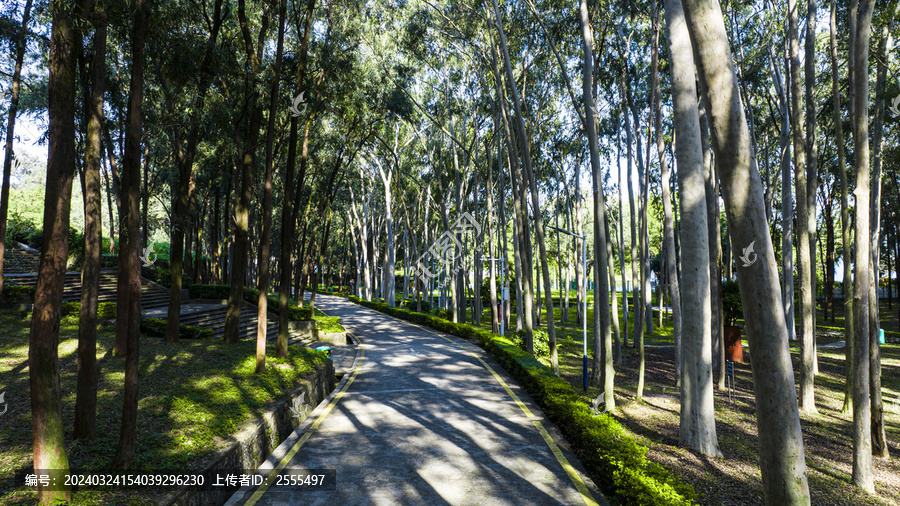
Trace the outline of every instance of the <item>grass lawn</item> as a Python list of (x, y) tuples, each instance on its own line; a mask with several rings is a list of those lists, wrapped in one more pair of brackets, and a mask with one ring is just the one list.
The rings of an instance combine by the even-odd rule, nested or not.
[[(644, 402), (634, 401), (639, 361), (638, 352), (635, 348), (624, 348), (623, 364), (616, 364), (616, 409), (611, 413), (649, 449), (648, 457), (695, 487), (702, 505), (764, 504), (759, 462), (755, 404), (750, 364), (735, 364), (736, 389), (734, 401), (730, 402), (726, 392), (715, 392), (718, 443), (724, 458), (710, 458), (678, 446), (679, 392), (675, 387), (674, 348), (664, 347), (647, 347)], [(815, 379), (818, 415), (801, 415), (801, 419), (812, 504), (845, 505), (881, 505), (900, 504), (900, 459), (874, 459), (876, 496), (867, 496), (850, 483), (852, 450), (851, 429), (852, 415), (842, 415), (844, 380), (844, 349), (819, 349), (818, 356), (820, 373)], [(890, 306), (883, 299), (880, 308), (881, 327), (885, 329), (888, 343), (882, 346), (882, 387), (889, 452), (894, 456), (900, 455), (900, 347), (899, 302)], [(559, 309), (555, 309), (560, 375), (580, 393), (582, 386), (582, 328), (575, 321), (574, 299), (571, 303), (569, 325), (559, 324)], [(843, 307), (839, 304), (833, 322), (819, 310), (817, 316), (817, 345), (843, 340)], [(647, 345), (672, 345), (672, 326), (658, 327), (658, 312), (654, 312), (654, 334), (644, 336)], [(593, 358), (593, 311), (589, 293), (588, 322), (588, 354)], [(799, 380), (799, 344), (794, 341), (791, 347), (795, 376)], [(599, 387), (590, 387), (584, 400), (591, 400), (602, 392)], [(483, 315), (481, 327), (490, 330), (490, 308)], [(624, 329), (620, 292), (619, 297), (620, 328)], [(629, 345), (632, 341), (633, 321), (629, 317)], [(511, 324), (515, 330), (515, 314), (513, 310)], [(471, 323), (471, 310), (465, 318)]]
[[(338, 317), (327, 316), (316, 307), (314, 305), (313, 310), (313, 318), (317, 323), (317, 328), (320, 332), (327, 333), (338, 333), (346, 331), (340, 324), (340, 318)], [(308, 300), (303, 300), (303, 307), (309, 309), (310, 305)], [(293, 298), (291, 302), (296, 302)]]
[[(274, 358), (274, 345), (267, 350), (267, 373), (255, 376), (255, 341), (245, 341), (228, 346), (218, 340), (183, 340), (171, 346), (161, 339), (141, 336), (140, 348), (138, 432), (135, 471), (168, 469), (185, 470), (219, 450), (242, 423), (260, 414), (264, 407), (294, 388), (324, 360), (323, 354), (292, 345), (288, 359)], [(32, 439), (28, 361), (29, 321), (21, 312), (0, 308), (0, 392), (4, 392), (8, 410), (0, 420), (0, 505), (35, 504), (37, 494), (21, 486), (32, 463)], [(88, 442), (72, 440), (77, 372), (77, 318), (64, 318), (60, 327), (59, 364), (68, 457), (71, 470), (86, 472), (109, 468), (117, 447), (123, 398), (124, 358), (111, 356), (114, 333), (110, 328), (100, 328), (98, 338), (98, 360), (100, 372), (98, 391), (97, 439)], [(75, 493), (74, 504), (157, 504), (159, 499), (146, 490), (114, 491), (89, 490)]]

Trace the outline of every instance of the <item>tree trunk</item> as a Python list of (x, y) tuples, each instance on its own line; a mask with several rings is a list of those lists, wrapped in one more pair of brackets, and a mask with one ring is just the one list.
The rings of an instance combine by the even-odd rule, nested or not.
[(522, 149), (522, 159), (525, 172), (525, 179), (529, 182), (532, 205), (535, 215), (534, 223), (541, 263), (541, 274), (544, 284), (544, 291), (549, 295), (545, 300), (545, 309), (547, 313), (547, 329), (549, 345), (551, 369), (554, 373), (558, 374), (558, 358), (556, 344), (555, 324), (554, 320), (550, 285), (549, 266), (546, 249), (543, 225), (540, 213), (540, 206), (538, 192), (532, 166), (528, 136), (526, 131), (519, 94), (506, 45), (505, 34), (500, 24), (500, 15), (496, 0), (494, 0), (495, 15), (498, 21), (499, 40), (510, 91), (512, 96), (520, 145)]
[(840, 179), (840, 199), (842, 255), (841, 259), (843, 270), (842, 294), (844, 310), (845, 372), (844, 400), (841, 413), (848, 416), (852, 411), (853, 393), (852, 370), (854, 341), (853, 337), (852, 276), (850, 264), (850, 249), (852, 229), (850, 223), (848, 197), (848, 178), (846, 170), (840, 92), (836, 36), (836, 0), (832, 0), (830, 8), (830, 49), (831, 55), (832, 89), (833, 121), (835, 129), (835, 142), (837, 149), (838, 178)]
[[(499, 335), (501, 318), (498, 309), (502, 307), (502, 297), (499, 305), (497, 291), (495, 261), (500, 260), (497, 256), (493, 239), (493, 220), (494, 214), (493, 191), (493, 167), (492, 163), (493, 159), (490, 152), (490, 147), (486, 139), (485, 154), (485, 162), (487, 166), (486, 196), (487, 200), (487, 223), (489, 255), (489, 278), (491, 313), (491, 332)], [(502, 269), (503, 265), (501, 261), (498, 268)], [(498, 198), (503, 199), (502, 193)]]
[[(68, 251), (68, 234), (72, 184), (75, 165), (75, 105), (76, 43), (72, 7), (57, 3), (52, 10), (52, 26), (49, 61), (48, 106), (49, 115), (47, 177), (44, 206), (42, 247), (29, 340), (29, 365), (34, 469), (68, 471), (69, 467), (65, 446), (58, 362), (59, 321)], [(40, 504), (48, 504), (71, 500), (70, 488), (64, 483), (60, 489), (45, 488), (39, 484), (37, 490)]]
[[(626, 348), (628, 345), (628, 337), (629, 333), (628, 326), (629, 309), (628, 298), (628, 288), (625, 277), (625, 260), (624, 231), (624, 209), (622, 203), (623, 198), (622, 185), (623, 178), (621, 162), (620, 129), (621, 122), (617, 113), (616, 128), (616, 160), (618, 172), (618, 186), (619, 222), (618, 233), (619, 239), (620, 265), (622, 288), (623, 322), (622, 343)], [(617, 362), (621, 364), (621, 346), (617, 352)], [(612, 295), (619, 297), (615, 293)], [(620, 85), (620, 94), (622, 89)]]
[(797, 268), (800, 280), (800, 337), (801, 351), (799, 401), (801, 411), (808, 414), (817, 413), (814, 401), (814, 388), (813, 357), (815, 353), (813, 339), (812, 316), (813, 295), (811, 291), (811, 271), (815, 268), (811, 265), (809, 223), (809, 208), (807, 204), (806, 145), (802, 126), (802, 103), (799, 55), (798, 26), (798, 9), (797, 0), (789, 0), (788, 10), (789, 18), (790, 62), (790, 112), (793, 141), (798, 238), (797, 257)]
[[(681, 298), (676, 268), (676, 248), (674, 238), (674, 222), (670, 189), (670, 173), (668, 159), (665, 152), (662, 128), (662, 106), (659, 88), (659, 76), (658, 65), (653, 65), (653, 92), (656, 100), (655, 119), (656, 141), (658, 157), (661, 169), (661, 180), (663, 207), (664, 212), (665, 270), (661, 270), (668, 284), (673, 312), (673, 331), (675, 354), (676, 383), (681, 378), (683, 352), (682, 333), (683, 326)], [(683, 47), (672, 47), (670, 41), (670, 54), (674, 54), (676, 50), (685, 51), (684, 72), (693, 81), (693, 60), (685, 58), (690, 55), (689, 36), (684, 26), (683, 11), (679, 1), (677, 5), (666, 8), (666, 14), (671, 9), (677, 17), (679, 27), (676, 35), (682, 38)], [(699, 143), (699, 113), (694, 123), (690, 123), (691, 135), (696, 136), (696, 153), (690, 153), (700, 157), (698, 163), (702, 163), (702, 153)], [(705, 224), (705, 183), (691, 190), (695, 192), (703, 191), (703, 198), (689, 204), (702, 204)], [(654, 38), (659, 39), (659, 26), (656, 2), (652, 9), (655, 29)], [(663, 312), (663, 290), (659, 292), (660, 318)], [(671, 37), (672, 29), (668, 23), (677, 21), (667, 16), (666, 21), (667, 30)], [(693, 181), (698, 184), (702, 179), (702, 165), (698, 165), (700, 177)], [(706, 340), (711, 335), (707, 332), (699, 336)], [(708, 272), (704, 286), (708, 294)], [(696, 86), (690, 88), (696, 98)], [(711, 368), (708, 385), (712, 385)], [(708, 255), (707, 250), (703, 249), (704, 256)], [(707, 322), (710, 314), (705, 313)], [(677, 130), (674, 135), (678, 141)], [(692, 107), (693, 112), (697, 111), (696, 107)]]
[[(634, 191), (632, 182), (633, 164), (633, 139), (628, 108), (623, 113), (625, 121), (627, 156), (627, 182), (630, 210), (630, 240), (632, 291), (633, 334), (633, 343), (637, 343), (641, 316), (640, 303), (642, 287), (639, 281), (638, 253), (636, 247), (638, 239), (636, 228), (636, 217)], [(620, 76), (620, 94), (630, 96), (623, 72)], [(627, 346), (627, 339), (625, 345)]]
[[(684, 302), (682, 320), (683, 339), (681, 356), (686, 358), (680, 371), (681, 387), (681, 406), (678, 442), (706, 455), (722, 456), (718, 448), (715, 421), (712, 364), (712, 329), (708, 230), (703, 148), (702, 144), (692, 48), (680, 0), (665, 0), (665, 7), (671, 69), (677, 166), (679, 170), (681, 207), (683, 215), (681, 233), (692, 239), (682, 242), (682, 271)], [(679, 304), (677, 291), (673, 290), (673, 307)], [(664, 169), (663, 190), (667, 188), (667, 169)], [(670, 221), (671, 215), (667, 213), (666, 222)]]
[(871, 189), (870, 222), (872, 253), (869, 277), (869, 313), (870, 327), (869, 332), (871, 409), (872, 453), (880, 457), (889, 457), (884, 422), (884, 410), (881, 389), (881, 357), (879, 339), (879, 329), (880, 325), (878, 307), (879, 303), (878, 288), (880, 273), (881, 217), (881, 177), (883, 161), (884, 119), (884, 101), (887, 67), (890, 56), (887, 49), (892, 46), (891, 30), (894, 25), (893, 17), (900, 6), (894, 1), (894, 10), (891, 14), (891, 21), (883, 26), (881, 39), (878, 50), (875, 101), (873, 174)]
[(149, 239), (149, 203), (150, 193), (149, 178), (150, 142), (147, 134), (145, 131), (144, 136), (145, 145), (144, 148), (143, 171), (141, 198), (141, 248), (147, 248)]
[[(110, 240), (110, 245), (109, 254), (112, 255), (115, 251), (115, 236), (114, 232), (116, 228), (114, 220), (114, 207), (112, 197), (113, 191), (111, 187), (109, 174), (109, 170), (102, 170), (107, 197), (107, 201), (109, 224), (108, 232)], [(102, 158), (101, 160), (101, 166), (103, 163)]]
[(709, 142), (709, 127), (707, 105), (701, 96), (699, 112), (699, 121), (704, 173), (707, 216), (708, 238), (708, 257), (711, 301), (712, 329), (711, 349), (713, 358), (713, 368), (719, 371), (716, 386), (716, 390), (724, 390), (726, 386), (725, 378), (726, 372), (726, 365), (724, 343), (724, 328), (723, 295), (721, 263), (722, 258), (719, 198), (719, 194), (715, 168), (712, 159)]
[(790, 157), (790, 120), (789, 107), (786, 88), (782, 86), (780, 68), (773, 53), (770, 49), (770, 60), (775, 87), (781, 114), (781, 125), (779, 139), (780, 167), (782, 178), (782, 290), (783, 309), (790, 341), (796, 339), (795, 332), (794, 309), (793, 244), (793, 229), (794, 211), (791, 187), (792, 183)]
[(115, 459), (115, 466), (119, 469), (129, 469), (134, 461), (137, 425), (139, 346), (141, 307), (141, 287), (139, 253), (140, 241), (140, 204), (142, 105), (145, 43), (149, 29), (149, 5), (143, 0), (134, 0), (134, 29), (132, 45), (133, 61), (127, 117), (128, 132), (123, 153), (122, 185), (123, 191), (122, 215), (120, 221), (120, 249), (118, 269), (117, 334), (124, 333), (122, 340), (126, 345), (124, 399), (119, 443)]
[(5, 253), (5, 245), (8, 213), (12, 163), (14, 155), (13, 144), (15, 137), (15, 123), (18, 110), (21, 85), (21, 73), (27, 42), (28, 28), (31, 12), (32, 0), (26, 0), (22, 19), (22, 23), (16, 43), (16, 48), (14, 70), (12, 78), (10, 103), (6, 133), (2, 182), (2, 189), (0, 189), (0, 298), (2, 298), (3, 282), (3, 264)]
[(271, 275), (270, 270), (272, 219), (273, 184), (274, 174), (274, 145), (276, 125), (276, 112), (279, 90), (286, 18), (286, 0), (281, 0), (279, 7), (278, 34), (274, 67), (274, 75), (271, 86), (266, 144), (266, 166), (263, 185), (263, 198), (261, 243), (259, 253), (259, 295), (257, 303), (257, 333), (256, 362), (255, 373), (260, 374), (264, 373), (266, 368), (265, 361), (267, 334), (267, 322), (268, 296)]
[(835, 316), (834, 297), (835, 267), (836, 258), (835, 251), (835, 237), (833, 207), (834, 186), (824, 200), (823, 211), (824, 209), (824, 220), (826, 228), (826, 250), (824, 262), (825, 262), (825, 282), (824, 293), (825, 297), (824, 316), (830, 323), (834, 323)]
[(178, 176), (173, 191), (171, 230), (170, 235), (170, 270), (171, 274), (170, 293), (166, 322), (166, 342), (171, 343), (177, 342), (179, 337), (181, 305), (181, 292), (183, 284), (183, 263), (186, 221), (188, 217), (188, 211), (194, 160), (199, 140), (203, 106), (211, 77), (209, 71), (218, 34), (224, 17), (221, 13), (222, 0), (215, 0), (212, 28), (202, 61), (200, 71), (201, 78), (194, 102), (190, 128), (187, 139), (187, 146), (183, 146), (178, 135), (176, 134), (175, 157), (178, 168)]
[(607, 221), (605, 225), (606, 229), (607, 264), (608, 268), (611, 315), (613, 347), (613, 358), (615, 363), (621, 365), (622, 361), (621, 336), (620, 328), (618, 302), (614, 268), (615, 264), (614, 247), (614, 239), (611, 235), (609, 222)]
[[(816, 196), (818, 184), (818, 154), (816, 134), (816, 123), (817, 119), (815, 90), (816, 84), (815, 66), (816, 62), (816, 31), (818, 8), (818, 0), (808, 0), (807, 30), (805, 45), (806, 141), (807, 178), (806, 176), (807, 243), (809, 262), (806, 264), (809, 278), (808, 297), (809, 307), (806, 311), (809, 315), (809, 346), (803, 348), (804, 361), (811, 361), (810, 398), (811, 411), (816, 412), (814, 400), (814, 377), (819, 373), (816, 346), (816, 301), (817, 287), (816, 246), (817, 237)], [(801, 397), (801, 404), (805, 402)]]
[[(290, 131), (288, 143), (288, 154), (285, 170), (284, 195), (281, 218), (282, 223), (281, 236), (281, 244), (279, 268), (279, 328), (276, 349), (276, 357), (287, 357), (290, 286), (292, 261), (291, 263), (292, 246), (296, 225), (294, 202), (294, 169), (295, 171), (299, 118), (292, 115), (290, 122)], [(309, 0), (302, 30), (297, 31), (302, 32), (295, 90), (301, 87), (305, 78), (312, 13), (315, 6), (315, 0)], [(301, 172), (300, 181), (302, 185), (305, 175), (306, 151), (309, 128), (309, 123), (307, 123), (301, 160)], [(361, 272), (357, 269), (358, 277)]]
[[(84, 258), (82, 270), (82, 284), (79, 327), (78, 360), (78, 379), (75, 411), (74, 436), (78, 439), (93, 439), (96, 434), (97, 389), (98, 373), (96, 354), (97, 318), (102, 241), (101, 226), (100, 162), (101, 158), (101, 126), (103, 119), (103, 100), (105, 81), (106, 45), (106, 18), (103, 2), (95, 2), (94, 7), (95, 31), (93, 39), (93, 53), (90, 68), (91, 78), (89, 102), (86, 107), (85, 157), (83, 175), (85, 189), (84, 193), (85, 207)], [(89, 12), (82, 12), (85, 17), (89, 17)]]
[[(230, 290), (225, 324), (224, 339), (225, 343), (236, 343), (239, 339), (239, 333), (244, 284), (248, 266), (250, 211), (252, 192), (252, 176), (262, 118), (261, 98), (256, 91), (250, 91), (248, 98), (249, 121), (247, 127), (241, 157), (241, 182), (240, 197), (235, 204), (234, 217), (235, 221), (233, 262), (230, 281)], [(245, 0), (239, 0), (238, 15), (244, 42), (247, 63), (255, 75), (259, 75), (260, 65), (257, 51), (253, 46), (253, 41), (245, 12)], [(264, 32), (266, 23), (259, 29)]]
[(870, 233), (870, 217), (868, 212), (870, 201), (868, 103), (869, 92), (868, 73), (868, 59), (871, 21), (873, 13), (873, 1), (861, 0), (855, 17), (851, 14), (851, 23), (855, 25), (853, 80), (851, 91), (853, 107), (852, 121), (857, 179), (856, 190), (856, 208), (861, 211), (856, 213), (855, 237), (857, 237), (854, 264), (854, 310), (853, 391), (853, 422), (852, 435), (853, 441), (852, 482), (869, 493), (874, 493), (874, 480), (872, 468), (872, 457), (869, 377), (870, 373), (869, 332), (869, 301), (868, 280), (871, 258), (868, 238)]
[(744, 250), (754, 243), (758, 261), (737, 271), (749, 343), (756, 359), (752, 362), (755, 398), (767, 400), (757, 404), (760, 464), (766, 500), (768, 504), (810, 504), (799, 413), (775, 259), (767, 224), (760, 176), (752, 161), (748, 129), (741, 102), (722, 14), (718, 3), (701, 0), (685, 0), (684, 5), (704, 96), (709, 107), (712, 137), (729, 223), (729, 234), (733, 243)]
[[(587, 0), (580, 0), (580, 16), (583, 38), (584, 61), (583, 68), (583, 96), (586, 120), (586, 134), (588, 139), (592, 173), (592, 185), (594, 209), (594, 278), (595, 282), (594, 311), (594, 371), (591, 380), (598, 379), (603, 387), (603, 394), (604, 411), (615, 409), (614, 386), (615, 374), (613, 360), (612, 338), (610, 332), (608, 256), (606, 234), (606, 210), (594, 113), (596, 109), (591, 93), (593, 86), (593, 35), (591, 29)], [(548, 318), (551, 327), (553, 318)]]
[[(531, 264), (528, 260), (528, 226), (524, 200), (524, 192), (519, 167), (519, 159), (506, 105), (506, 96), (502, 78), (497, 67), (496, 59), (491, 60), (500, 105), (502, 122), (507, 143), (507, 151), (510, 161), (511, 182), (516, 218), (514, 224), (518, 256), (517, 263), (517, 283), (521, 285), (522, 304), (517, 299), (517, 312), (521, 308), (522, 319), (524, 320), (526, 350), (533, 355), (533, 296), (531, 272)], [(495, 6), (494, 10), (495, 15), (499, 16), (499, 9)], [(517, 330), (519, 330), (518, 321), (519, 316), (517, 313)]]

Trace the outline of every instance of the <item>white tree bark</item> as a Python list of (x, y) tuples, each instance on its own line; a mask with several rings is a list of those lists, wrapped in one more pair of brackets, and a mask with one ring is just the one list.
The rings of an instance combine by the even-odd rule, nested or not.
[[(607, 251), (606, 242), (606, 214), (605, 197), (603, 193), (598, 144), (594, 115), (596, 110), (591, 92), (593, 88), (593, 39), (586, 0), (580, 0), (580, 15), (584, 55), (583, 76), (583, 96), (586, 118), (586, 133), (588, 140), (593, 179), (594, 207), (594, 265), (595, 289), (594, 304), (595, 320), (595, 365), (594, 376), (597, 376), (598, 362), (602, 368), (601, 378), (603, 387), (604, 408), (609, 411), (615, 407), (614, 390), (614, 374), (612, 344), (610, 329), (609, 291)], [(598, 350), (600, 357), (597, 361)]]
[[(681, 371), (681, 407), (679, 433), (679, 442), (707, 455), (721, 456), (716, 437), (712, 369), (712, 332), (708, 229), (702, 146), (700, 135), (699, 113), (696, 99), (695, 70), (690, 39), (680, 0), (665, 0), (665, 6), (671, 68), (677, 163), (682, 213), (681, 227), (682, 241), (682, 276), (684, 301), (681, 325), (683, 331), (682, 356), (686, 358)], [(668, 177), (666, 172), (663, 184), (665, 189)], [(673, 295), (673, 304), (679, 301)]]
[[(676, 265), (676, 249), (674, 237), (674, 223), (670, 185), (670, 170), (667, 156), (665, 152), (662, 131), (662, 102), (659, 87), (659, 75), (658, 68), (654, 66), (653, 88), (656, 99), (655, 122), (657, 152), (661, 170), (661, 180), (664, 220), (665, 261), (660, 271), (668, 285), (673, 313), (673, 334), (676, 359), (675, 360), (676, 378), (681, 378), (682, 362), (682, 309)], [(699, 155), (700, 182), (702, 183), (702, 152), (699, 146), (699, 116), (695, 106), (694, 111), (697, 116), (696, 128), (691, 124), (697, 143), (697, 155)], [(689, 36), (684, 25), (682, 8), (678, 5), (681, 30), (677, 35), (684, 38), (688, 57), (690, 54)], [(690, 189), (696, 194), (699, 190), (703, 193), (701, 202), (705, 216), (705, 183)], [(692, 59), (684, 62), (686, 72), (693, 82), (694, 68)], [(663, 301), (663, 291), (659, 290), (659, 315), (661, 319), (664, 310)], [(667, 8), (666, 26), (671, 33)], [(654, 15), (654, 25), (659, 29), (658, 18)], [(670, 40), (670, 54), (675, 54)], [(692, 89), (696, 98), (696, 86)], [(678, 130), (676, 130), (676, 144), (678, 140)], [(708, 294), (708, 272), (706, 281)], [(704, 258), (709, 254), (705, 249)], [(658, 281), (662, 287), (662, 278)], [(707, 331), (706, 336), (711, 340)], [(654, 8), (654, 14), (658, 11)]]
[(685, 14), (696, 57), (695, 61), (709, 109), (713, 145), (715, 149), (732, 243), (747, 257), (748, 248), (754, 244), (754, 260), (748, 267), (738, 267), (738, 279), (748, 338), (753, 356), (752, 364), (757, 412), (761, 472), (767, 504), (810, 504), (801, 428), (775, 257), (766, 219), (761, 178), (752, 161), (749, 132), (740, 97), (721, 9), (717, 1), (701, 0), (684, 0)]

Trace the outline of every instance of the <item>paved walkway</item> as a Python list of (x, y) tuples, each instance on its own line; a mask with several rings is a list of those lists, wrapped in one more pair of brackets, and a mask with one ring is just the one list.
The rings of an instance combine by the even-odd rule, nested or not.
[[(525, 392), (481, 349), (465, 341), (404, 322), (338, 298), (317, 295), (317, 306), (328, 314), (341, 317), (341, 324), (360, 340), (357, 363), (336, 389), (271, 456), (257, 472), (270, 477), (273, 485), (239, 490), (227, 504), (264, 505), (321, 505), (472, 504), (495, 505), (557, 504), (607, 504), (557, 431)], [(306, 487), (301, 490), (285, 485), (285, 476), (303, 470), (335, 470), (335, 486), (329, 490)], [(280, 475), (282, 484), (274, 485)]]

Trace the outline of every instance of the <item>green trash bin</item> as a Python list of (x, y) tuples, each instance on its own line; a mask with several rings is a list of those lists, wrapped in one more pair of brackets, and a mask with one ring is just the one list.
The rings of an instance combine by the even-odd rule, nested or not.
[(885, 336), (884, 331), (883, 329), (879, 329), (879, 342), (880, 344), (884, 344), (885, 342)]
[(318, 350), (316, 351), (321, 351), (325, 352), (328, 359), (332, 358), (331, 352), (331, 348), (328, 346), (320, 346), (314, 349)]

